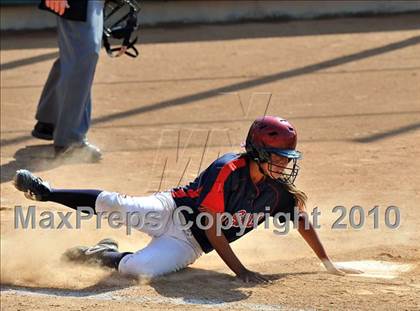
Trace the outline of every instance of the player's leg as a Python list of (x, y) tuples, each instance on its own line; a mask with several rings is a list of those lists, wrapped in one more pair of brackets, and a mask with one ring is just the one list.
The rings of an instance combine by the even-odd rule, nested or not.
[[(133, 227), (154, 237), (150, 244), (145, 248), (133, 254), (127, 253), (120, 253), (115, 249), (110, 250), (106, 247), (99, 247), (103, 251), (94, 253), (88, 248), (87, 253), (84, 247), (80, 253), (82, 259), (86, 259), (95, 254), (96, 260), (106, 267), (117, 267), (121, 273), (127, 275), (142, 275), (153, 276), (160, 275), (181, 269), (194, 262), (202, 253), (200, 246), (188, 232), (179, 227), (173, 216), (176, 205), (169, 193), (159, 193), (155, 195), (146, 197), (132, 197), (110, 192), (95, 190), (57, 190), (52, 188), (44, 181), (25, 170), (18, 170), (14, 180), (17, 189), (24, 192), (26, 196), (32, 199), (44, 201), (51, 201), (63, 204), (73, 208), (90, 206), (98, 213), (120, 212), (122, 217), (134, 212), (137, 218), (142, 219), (143, 223), (137, 223)], [(147, 223), (147, 215), (153, 214), (157, 222)], [(124, 223), (128, 223), (125, 218)]]
[(118, 270), (119, 263), (123, 257), (127, 255), (132, 254), (132, 252), (118, 252), (118, 243), (112, 239), (108, 238), (100, 241), (95, 245), (90, 247), (86, 246), (77, 246), (69, 249), (62, 255), (62, 259), (66, 261), (75, 263), (91, 265), (98, 265), (104, 267), (112, 268)]
[[(170, 218), (165, 227), (165, 232), (161, 236), (155, 237), (152, 240), (146, 247), (132, 254), (128, 254), (122, 257), (118, 267), (119, 272), (124, 275), (133, 276), (137, 277), (142, 276), (155, 277), (182, 269), (193, 263), (201, 256), (203, 252), (200, 246), (192, 235), (190, 230), (183, 229), (180, 225), (181, 219), (175, 219), (175, 216), (182, 217), (178, 214), (172, 213)], [(175, 204), (170, 194), (162, 193), (160, 199), (167, 202), (168, 205)]]
[[(140, 276), (153, 277), (162, 275), (182, 269), (193, 263), (203, 252), (199, 244), (194, 238), (189, 230), (184, 230), (172, 216), (166, 223), (164, 233), (156, 237), (156, 231), (149, 230), (148, 233), (154, 235), (153, 239), (145, 248), (133, 253), (126, 252), (124, 253), (118, 252), (118, 247), (116, 241), (109, 242), (109, 239), (104, 240), (92, 247), (78, 247), (68, 250), (65, 254), (66, 259), (73, 261), (90, 264), (98, 264), (105, 267), (109, 267), (117, 269), (122, 274), (127, 276), (142, 277)], [(111, 207), (122, 206), (118, 204), (112, 204), (111, 198), (124, 201), (128, 198), (117, 194), (102, 192), (106, 194), (99, 205), (106, 208), (103, 204), (106, 202)], [(129, 198), (127, 201), (121, 205), (131, 209), (137, 204), (146, 203), (148, 198)], [(165, 195), (168, 206), (172, 204), (170, 196), (164, 193), (149, 199), (161, 200), (165, 202)], [(150, 206), (154, 206), (156, 202), (151, 201), (148, 210), (151, 210)], [(159, 207), (158, 203), (155, 208)], [(98, 201), (102, 200), (98, 197)], [(130, 201), (134, 199), (134, 203)], [(145, 231), (143, 227), (141, 230)]]
[(82, 190), (53, 189), (48, 183), (37, 177), (27, 170), (18, 170), (14, 178), (14, 186), (20, 191), (24, 192), (27, 198), (38, 201), (49, 201), (59, 203), (75, 209), (78, 207), (90, 207), (95, 210), (95, 203), (98, 196), (102, 191), (100, 190), (92, 190), (88, 189)]
[(63, 255), (63, 259), (70, 262), (89, 265), (97, 265), (118, 270), (122, 275), (134, 277), (154, 277), (177, 271), (182, 269), (193, 263), (202, 253), (185, 240), (166, 235), (155, 238), (144, 248), (134, 253), (128, 252), (119, 252), (117, 242), (111, 239), (106, 239), (102, 240), (92, 247), (80, 246), (74, 247), (66, 251)]
[(141, 276), (154, 277), (177, 271), (186, 267), (194, 262), (201, 254), (188, 242), (171, 236), (163, 235), (163, 236), (155, 238), (144, 248), (134, 253), (123, 256), (118, 266), (118, 271), (124, 275), (137, 277)]
[(122, 223), (132, 228), (143, 232), (151, 236), (156, 237), (160, 236), (166, 232), (169, 225), (173, 223), (172, 218), (173, 212), (176, 206), (170, 194), (164, 193), (159, 193), (148, 196), (136, 197), (125, 195), (115, 192), (104, 191), (99, 194), (95, 205), (95, 209), (98, 214), (100, 213), (106, 216), (112, 213), (118, 213), (121, 218)]
[(79, 207), (89, 207), (93, 209), (95, 213), (101, 213), (106, 216), (113, 212), (119, 213), (123, 224), (128, 224), (133, 228), (135, 228), (152, 236), (159, 236), (166, 232), (168, 223), (176, 206), (171, 196), (160, 194), (144, 197), (134, 197), (122, 195), (118, 193), (99, 190), (94, 190), (82, 189), (78, 190), (56, 189), (51, 188), (48, 183), (37, 177), (27, 170), (18, 170), (15, 176), (14, 181), (15, 187), (20, 191), (24, 192), (26, 197), (33, 200), (42, 201), (49, 201), (59, 203), (75, 209)]

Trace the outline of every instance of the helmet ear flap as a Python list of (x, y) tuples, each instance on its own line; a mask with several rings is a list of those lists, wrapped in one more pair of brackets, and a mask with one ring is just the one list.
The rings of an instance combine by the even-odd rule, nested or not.
[(269, 162), (270, 160), (270, 153), (263, 149), (260, 149), (258, 150), (260, 162), (262, 163)]
[(255, 161), (258, 163), (264, 163), (269, 161), (270, 159), (270, 153), (265, 150), (261, 148), (256, 148), (253, 144), (249, 142), (247, 145), (246, 151), (249, 156)]

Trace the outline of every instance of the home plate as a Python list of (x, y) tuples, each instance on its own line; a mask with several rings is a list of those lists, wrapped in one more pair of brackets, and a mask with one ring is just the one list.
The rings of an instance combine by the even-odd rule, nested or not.
[(397, 277), (402, 273), (410, 271), (414, 268), (414, 264), (404, 264), (391, 262), (381, 261), (368, 260), (364, 261), (359, 261), (339, 262), (335, 263), (337, 268), (350, 268), (360, 270), (365, 273), (359, 274), (352, 274), (352, 276), (367, 277), (389, 279), (393, 279)]

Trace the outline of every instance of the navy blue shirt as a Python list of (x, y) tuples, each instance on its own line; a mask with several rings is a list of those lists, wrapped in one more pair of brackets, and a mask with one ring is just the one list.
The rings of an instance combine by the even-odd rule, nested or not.
[[(225, 212), (233, 215), (233, 224), (227, 229), (222, 231), (228, 241), (232, 242), (239, 238), (238, 234), (241, 230), (238, 224), (238, 219), (242, 223), (247, 219), (246, 229), (243, 235), (254, 229), (254, 218), (258, 224), (263, 223), (268, 213), (272, 216), (279, 212), (289, 214), (290, 220), (294, 221), (294, 213), (295, 201), (294, 196), (287, 191), (284, 186), (268, 178), (264, 179), (255, 185), (250, 176), (249, 163), (250, 159), (242, 154), (228, 153), (217, 159), (192, 182), (185, 186), (172, 189), (172, 195), (178, 207), (183, 206), (191, 207), (193, 213), (182, 210), (182, 212), (187, 221), (193, 223), (191, 230), (193, 235), (205, 253), (212, 252), (213, 248), (204, 231), (197, 226), (197, 217), (200, 212), (199, 207), (202, 206), (209, 210), (221, 213)], [(256, 214), (261, 212), (260, 217), (254, 217), (250, 215), (246, 218), (245, 214)], [(286, 217), (280, 217), (279, 222), (286, 222)], [(204, 222), (204, 216), (201, 221)]]

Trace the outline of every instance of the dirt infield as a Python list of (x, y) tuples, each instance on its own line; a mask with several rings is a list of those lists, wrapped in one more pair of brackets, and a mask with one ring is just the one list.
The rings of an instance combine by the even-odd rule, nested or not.
[[(51, 160), (51, 146), (30, 137), (37, 100), (57, 50), (53, 32), (2, 34), (1, 46), (1, 310), (116, 310), (163, 309), (188, 310), (217, 309), (262, 310), (332, 310), (416, 310), (420, 304), (420, 225), (419, 221), (420, 181), (420, 14), (382, 18), (364, 18), (278, 23), (176, 27), (143, 30), (140, 59), (110, 59), (102, 52), (94, 86), (93, 124), (88, 138), (104, 150), (104, 159), (100, 164), (64, 163)], [(107, 236), (117, 239), (124, 250), (138, 250), (149, 240), (144, 234), (106, 228), (95, 230), (93, 221), (86, 222), (79, 230), (14, 230), (14, 206), (28, 207), (31, 203), (14, 190), (11, 180), (16, 169), (29, 168), (56, 187), (106, 189), (133, 195), (141, 195), (187, 182), (218, 155), (231, 150), (238, 151), (252, 119), (265, 112), (290, 119), (298, 129), (299, 149), (305, 154), (297, 185), (309, 195), (308, 211), (318, 207), (321, 212), (319, 233), (330, 256), (337, 261), (375, 260), (379, 263), (409, 264), (410, 268), (392, 278), (347, 276), (342, 277), (326, 274), (313, 254), (294, 229), (285, 236), (274, 235), (272, 230), (259, 229), (233, 244), (234, 250), (249, 269), (272, 275), (273, 284), (260, 286), (246, 285), (237, 280), (215, 253), (205, 255), (184, 271), (153, 280), (130, 281), (108, 271), (64, 265), (59, 259), (63, 250), (73, 245), (94, 243)], [(350, 228), (348, 213), (342, 222), (348, 225), (347, 229), (331, 229), (339, 214), (332, 211), (337, 204), (346, 207), (361, 206), (367, 219), (360, 229)], [(398, 208), (401, 220), (397, 229), (391, 229), (385, 222), (385, 211), (390, 205)], [(67, 211), (63, 207), (50, 203), (38, 203), (38, 211)], [(376, 206), (379, 210), (379, 228), (374, 229), (374, 219), (367, 212)]]

